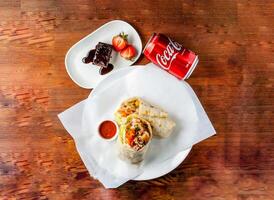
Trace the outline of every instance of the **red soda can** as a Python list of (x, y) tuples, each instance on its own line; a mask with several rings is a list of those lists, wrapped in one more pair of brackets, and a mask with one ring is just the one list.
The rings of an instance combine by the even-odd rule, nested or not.
[(155, 64), (159, 66), (173, 75), (180, 79), (187, 79), (191, 74), (195, 68), (198, 62), (198, 56), (191, 51), (185, 48), (180, 44), (172, 40), (168, 37), (162, 34), (158, 34), (154, 33), (151, 37), (143, 50), (143, 54), (151, 61)]

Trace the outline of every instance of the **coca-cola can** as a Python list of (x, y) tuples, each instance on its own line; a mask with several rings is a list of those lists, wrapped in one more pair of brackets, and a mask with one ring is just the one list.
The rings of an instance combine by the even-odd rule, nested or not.
[(154, 33), (151, 37), (143, 50), (143, 54), (151, 61), (155, 64), (159, 66), (173, 75), (180, 79), (187, 79), (191, 74), (197, 65), (198, 61), (198, 56), (191, 51), (183, 47), (182, 45), (166, 36), (162, 34), (158, 34)]

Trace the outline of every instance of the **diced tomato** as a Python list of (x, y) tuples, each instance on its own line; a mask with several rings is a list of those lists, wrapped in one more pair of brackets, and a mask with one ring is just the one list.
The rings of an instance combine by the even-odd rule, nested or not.
[(133, 139), (134, 141), (135, 131), (131, 129), (127, 132), (126, 137), (127, 140), (129, 145), (130, 143), (131, 147), (133, 142)]
[(119, 112), (121, 113), (122, 117), (126, 117), (127, 115), (128, 114), (124, 111)]

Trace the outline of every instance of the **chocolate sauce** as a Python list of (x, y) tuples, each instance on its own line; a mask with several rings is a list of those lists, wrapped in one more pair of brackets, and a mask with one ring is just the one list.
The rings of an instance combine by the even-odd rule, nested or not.
[[(88, 64), (88, 63), (92, 63), (93, 61), (93, 59), (95, 55), (95, 49), (91, 49), (93, 50), (90, 50), (87, 56), (82, 59), (83, 63)], [(99, 75), (104, 75), (108, 73), (113, 70), (114, 66), (110, 63), (106, 66), (108, 67), (100, 67), (99, 73), (101, 74)]]
[(85, 57), (82, 59), (83, 63), (87, 64), (93, 62), (93, 59), (95, 55), (95, 49), (91, 49), (93, 50), (90, 50), (87, 56), (88, 57)]
[(107, 67), (105, 68), (106, 67), (101, 67), (99, 73), (101, 74), (99, 75), (104, 75), (108, 73), (113, 70), (114, 66), (113, 65), (109, 63)]

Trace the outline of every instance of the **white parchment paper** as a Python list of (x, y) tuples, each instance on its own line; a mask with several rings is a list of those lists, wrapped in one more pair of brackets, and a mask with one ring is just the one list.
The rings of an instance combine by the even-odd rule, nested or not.
[[(203, 140), (215, 134), (215, 131), (203, 108), (195, 94), (189, 85), (185, 81), (180, 81), (157, 67), (151, 66), (143, 68), (133, 68), (131, 72), (110, 84), (96, 95), (89, 98), (84, 103), (75, 106), (64, 112), (59, 115), (60, 119), (65, 127), (75, 140), (77, 148), (84, 162), (92, 176), (96, 177), (107, 188), (114, 188), (139, 175), (144, 170), (146, 165), (150, 162), (159, 163), (169, 158)], [(109, 142), (102, 139), (98, 136), (98, 126), (101, 121), (114, 118), (113, 114), (122, 101), (132, 96), (138, 96), (155, 105), (162, 107), (176, 123), (176, 128), (169, 138), (163, 139), (153, 138), (151, 145), (144, 162), (140, 165), (135, 165), (129, 164), (119, 159), (117, 153), (116, 142)], [(76, 119), (77, 123), (71, 122), (71, 119), (75, 119), (75, 116), (83, 116), (82, 120)]]

